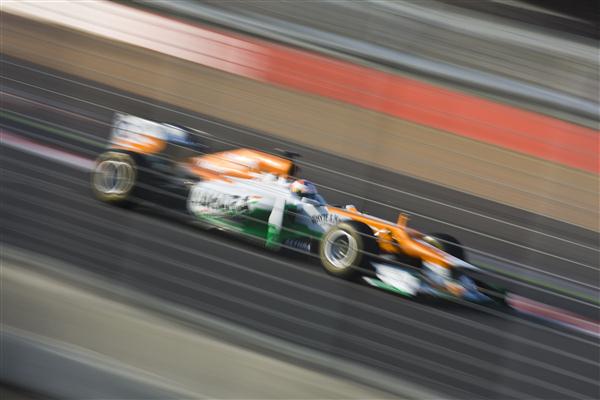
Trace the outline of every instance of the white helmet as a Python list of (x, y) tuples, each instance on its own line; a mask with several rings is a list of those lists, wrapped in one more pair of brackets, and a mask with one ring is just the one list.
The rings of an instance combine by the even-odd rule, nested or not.
[(301, 179), (293, 182), (290, 187), (290, 191), (298, 196), (303, 197), (314, 198), (317, 194), (317, 189), (315, 185), (311, 182), (307, 180)]

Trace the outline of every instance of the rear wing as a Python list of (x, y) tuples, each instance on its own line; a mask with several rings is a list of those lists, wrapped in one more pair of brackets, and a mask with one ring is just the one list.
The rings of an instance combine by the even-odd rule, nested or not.
[(115, 113), (112, 126), (110, 138), (109, 147), (144, 154), (154, 154), (159, 153), (170, 147), (169, 144), (199, 151), (207, 146), (202, 143), (201, 138), (209, 135), (203, 132), (194, 130), (181, 126), (156, 122), (132, 115), (123, 113)]

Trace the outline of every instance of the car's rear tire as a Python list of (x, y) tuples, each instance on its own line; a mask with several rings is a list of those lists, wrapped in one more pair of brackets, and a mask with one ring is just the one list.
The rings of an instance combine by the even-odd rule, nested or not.
[(327, 231), (321, 240), (319, 248), (319, 255), (322, 265), (329, 274), (348, 280), (355, 279), (361, 276), (367, 275), (372, 271), (371, 260), (379, 254), (379, 248), (375, 237), (370, 227), (363, 223), (356, 221), (348, 221), (337, 224)]
[(134, 204), (139, 174), (138, 171), (138, 166), (132, 155), (124, 152), (109, 151), (100, 155), (97, 159), (92, 172), (91, 181), (92, 190), (96, 198), (104, 202), (124, 207)]

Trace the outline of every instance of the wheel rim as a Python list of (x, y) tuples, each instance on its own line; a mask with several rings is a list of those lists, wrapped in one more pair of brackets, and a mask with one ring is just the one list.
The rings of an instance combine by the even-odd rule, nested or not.
[(350, 267), (355, 258), (357, 250), (357, 244), (355, 238), (345, 231), (339, 230), (329, 235), (326, 241), (324, 250), (325, 256), (329, 263), (336, 269), (345, 269)]
[(123, 161), (113, 160), (106, 160), (97, 164), (94, 175), (94, 186), (98, 192), (108, 195), (122, 195), (128, 193), (131, 189), (134, 183), (134, 178), (135, 172), (131, 164)]

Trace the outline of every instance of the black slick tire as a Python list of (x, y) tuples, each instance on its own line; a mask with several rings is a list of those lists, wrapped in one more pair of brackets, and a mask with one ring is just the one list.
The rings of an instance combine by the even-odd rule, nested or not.
[[(507, 291), (476, 278), (475, 273), (464, 272), (470, 277), (481, 292), (489, 297), (498, 305), (503, 306), (507, 306)], [(448, 234), (438, 233), (434, 233), (429, 235), (437, 239), (443, 250), (449, 254), (462, 260), (467, 261), (466, 255), (461, 243), (455, 238)]]
[(319, 247), (319, 257), (322, 265), (328, 273), (334, 276), (349, 280), (357, 279), (361, 276), (368, 275), (372, 270), (371, 261), (379, 252), (377, 241), (370, 227), (362, 222), (354, 221), (347, 221), (338, 224), (329, 229), (322, 238)]
[(435, 238), (439, 244), (442, 250), (451, 255), (464, 261), (468, 261), (467, 260), (466, 254), (462, 245), (458, 239), (451, 235), (443, 233), (434, 233), (427, 235)]

